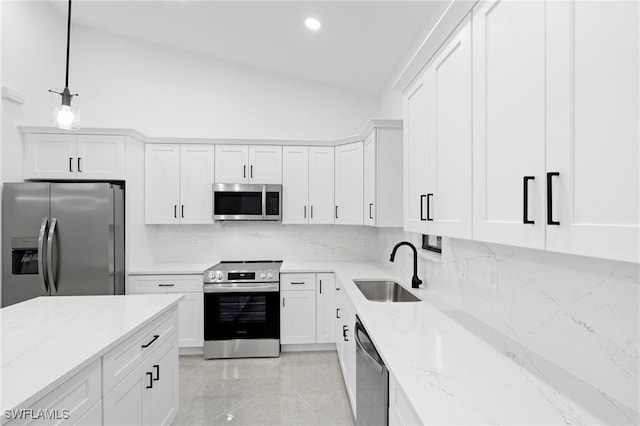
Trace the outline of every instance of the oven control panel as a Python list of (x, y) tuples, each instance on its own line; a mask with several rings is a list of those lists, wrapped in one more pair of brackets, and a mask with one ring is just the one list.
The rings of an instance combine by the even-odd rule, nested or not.
[(210, 268), (204, 272), (203, 277), (204, 284), (239, 283), (279, 282), (279, 269), (282, 262), (238, 262), (237, 264), (232, 262), (223, 262)]

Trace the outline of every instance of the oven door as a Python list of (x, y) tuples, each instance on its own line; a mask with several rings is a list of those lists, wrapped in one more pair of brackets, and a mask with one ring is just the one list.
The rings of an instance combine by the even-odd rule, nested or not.
[(279, 339), (280, 331), (279, 292), (231, 292), (227, 293), (204, 293), (204, 341), (240, 339)]

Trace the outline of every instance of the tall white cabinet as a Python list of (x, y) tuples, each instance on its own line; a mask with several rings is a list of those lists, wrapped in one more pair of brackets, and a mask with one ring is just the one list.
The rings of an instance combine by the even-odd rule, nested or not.
[(363, 225), (363, 142), (356, 142), (335, 147), (335, 206), (334, 215), (336, 224), (357, 225)]
[(283, 150), (283, 223), (292, 224), (312, 223), (321, 224), (329, 224), (334, 223), (333, 211), (334, 201), (334, 147), (285, 146)]
[(212, 187), (214, 180), (214, 146), (203, 144), (145, 144), (145, 224), (207, 224), (213, 222), (212, 207)]

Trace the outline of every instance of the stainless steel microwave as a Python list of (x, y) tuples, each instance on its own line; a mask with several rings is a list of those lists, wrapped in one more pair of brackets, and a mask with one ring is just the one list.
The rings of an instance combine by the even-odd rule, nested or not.
[(282, 199), (282, 185), (276, 184), (213, 184), (213, 220), (240, 221), (281, 221)]

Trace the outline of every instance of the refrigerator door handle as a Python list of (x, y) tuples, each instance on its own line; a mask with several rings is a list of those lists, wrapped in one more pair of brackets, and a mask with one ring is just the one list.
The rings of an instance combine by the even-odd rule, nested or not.
[(45, 233), (47, 232), (48, 222), (48, 217), (42, 218), (42, 221), (38, 241), (38, 274), (40, 279), (40, 283), (43, 290), (45, 294), (48, 294), (49, 292), (47, 281), (47, 277), (45, 274)]
[(57, 291), (57, 286), (55, 281), (53, 263), (53, 241), (57, 222), (57, 218), (52, 218), (47, 239), (47, 269), (50, 289), (53, 296)]

